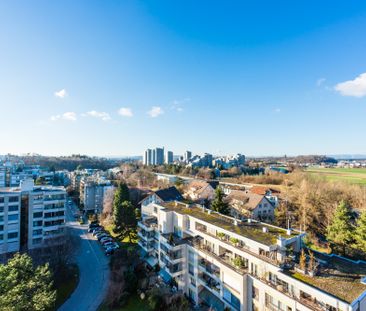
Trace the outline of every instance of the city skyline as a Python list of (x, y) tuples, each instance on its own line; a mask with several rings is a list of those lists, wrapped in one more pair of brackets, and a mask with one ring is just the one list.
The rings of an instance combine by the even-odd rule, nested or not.
[(364, 118), (366, 110), (366, 47), (363, 30), (366, 26), (366, 4), (361, 1), (349, 3), (332, 3), (332, 11), (327, 3), (310, 2), (300, 3), (285, 2), (281, 4), (267, 2), (265, 12), (262, 5), (236, 2), (230, 5), (225, 4), (187, 1), (184, 5), (166, 2), (145, 2), (101, 3), (94, 1), (53, 3), (40, 1), (36, 5), (25, 2), (1, 2), (0, 7), (0, 31), (3, 47), (0, 51), (0, 135), (2, 142), (0, 154), (37, 153), (47, 155), (87, 154), (97, 156), (140, 156), (147, 146), (167, 146), (176, 154), (183, 155), (187, 148), (195, 153), (234, 154), (239, 152), (249, 156), (268, 156), (310, 154), (366, 154), (366, 146), (362, 143), (366, 125)]

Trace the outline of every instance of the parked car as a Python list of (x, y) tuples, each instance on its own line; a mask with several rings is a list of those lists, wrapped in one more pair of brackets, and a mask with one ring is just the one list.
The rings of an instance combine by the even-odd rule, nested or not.
[(113, 239), (110, 237), (105, 237), (100, 240), (101, 244), (103, 244), (109, 242), (113, 242)]
[(100, 242), (100, 240), (105, 237), (109, 237), (111, 236), (107, 233), (104, 233), (98, 236), (97, 234), (97, 238)]
[(97, 235), (99, 233), (105, 232), (103, 228), (97, 227), (99, 228), (95, 228), (92, 232), (93, 236)]
[(108, 248), (105, 250), (105, 254), (108, 256), (114, 254), (114, 249), (110, 248)]
[(112, 243), (107, 243), (102, 246), (106, 249), (110, 248), (115, 250), (119, 248), (119, 245), (115, 242), (110, 242)]

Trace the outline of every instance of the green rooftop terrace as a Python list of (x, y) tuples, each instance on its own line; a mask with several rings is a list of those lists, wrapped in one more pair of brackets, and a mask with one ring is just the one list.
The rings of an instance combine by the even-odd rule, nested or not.
[(322, 272), (317, 276), (312, 277), (310, 276), (295, 272), (289, 272), (289, 275), (298, 280), (304, 283), (308, 284), (332, 295), (350, 304), (366, 290), (366, 285), (360, 282), (362, 276), (354, 274), (344, 274), (334, 270), (329, 273)]
[[(204, 212), (203, 208), (196, 205), (187, 205), (182, 203), (170, 202), (161, 204), (167, 209), (183, 215), (188, 215), (200, 220), (201, 220), (242, 236), (268, 246), (276, 244), (277, 240), (280, 236), (287, 239), (297, 236), (299, 234), (292, 231), (291, 235), (287, 235), (286, 230), (281, 228), (254, 221), (250, 222), (240, 222), (239, 220), (237, 225), (234, 224), (234, 219), (212, 211), (210, 214), (207, 208)], [(263, 227), (267, 228), (267, 232), (263, 232)]]

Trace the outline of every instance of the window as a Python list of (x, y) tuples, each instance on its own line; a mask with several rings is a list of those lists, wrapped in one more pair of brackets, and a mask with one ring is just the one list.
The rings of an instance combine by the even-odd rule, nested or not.
[(37, 212), (33, 213), (33, 218), (39, 218), (43, 217), (43, 212)]
[(4, 197), (0, 197), (0, 203), (4, 203)]
[(12, 232), (8, 233), (8, 239), (14, 239), (18, 237), (18, 232)]
[(32, 240), (33, 245), (36, 245), (42, 243), (42, 238), (37, 238)]
[(4, 225), (0, 225), (0, 231), (3, 231), (4, 229)]
[(19, 202), (19, 197), (17, 196), (11, 196), (13, 197), (9, 197), (9, 202)]
[(42, 229), (35, 229), (37, 230), (33, 230), (33, 236), (42, 235)]
[(0, 234), (0, 241), (4, 240), (3, 239), (3, 234)]
[(4, 212), (4, 207), (2, 206), (0, 206), (0, 213)]
[(231, 291), (224, 286), (223, 289), (223, 297), (225, 301), (226, 301), (237, 310), (240, 310), (240, 301), (236, 296), (231, 293)]
[(42, 220), (37, 220), (39, 221), (33, 221), (33, 227), (38, 227), (43, 225), (43, 224)]
[(13, 214), (15, 215), (8, 215), (8, 221), (17, 221), (18, 219), (18, 214)]
[(252, 289), (252, 297), (253, 299), (258, 300), (259, 298), (259, 292), (258, 288), (257, 288), (253, 286)]
[(194, 275), (194, 266), (191, 264), (189, 264), (189, 273), (190, 275)]
[(8, 211), (11, 212), (18, 211), (19, 210), (19, 206), (17, 205), (13, 205), (15, 206), (10, 206), (8, 207)]
[(195, 278), (191, 277), (190, 278), (190, 284), (194, 287), (196, 287), (196, 283)]
[(4, 216), (0, 216), (0, 222), (3, 222), (4, 220)]

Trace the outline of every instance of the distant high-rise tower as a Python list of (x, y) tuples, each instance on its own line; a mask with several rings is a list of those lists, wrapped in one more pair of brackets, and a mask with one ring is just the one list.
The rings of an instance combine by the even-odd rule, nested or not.
[(184, 161), (188, 162), (192, 157), (192, 152), (190, 151), (186, 151), (184, 155)]
[(152, 164), (157, 165), (162, 165), (164, 162), (164, 148), (155, 148), (154, 152), (155, 154), (154, 163)]
[(165, 163), (168, 164), (172, 164), (173, 162), (173, 153), (172, 151), (168, 151), (166, 152)]
[(147, 149), (144, 154), (143, 160), (143, 164), (147, 166), (152, 165), (153, 161), (152, 160), (152, 151), (151, 149)]

